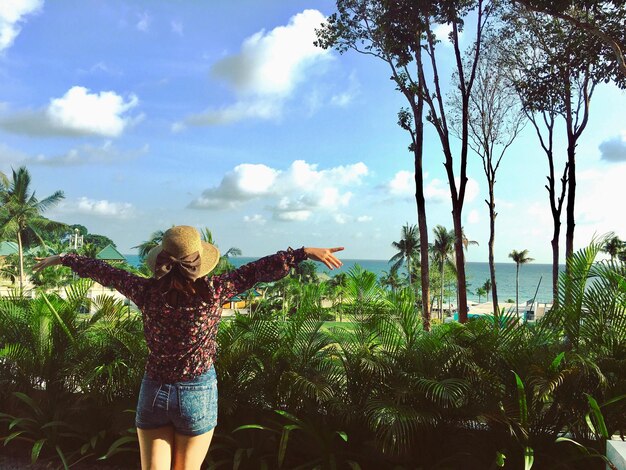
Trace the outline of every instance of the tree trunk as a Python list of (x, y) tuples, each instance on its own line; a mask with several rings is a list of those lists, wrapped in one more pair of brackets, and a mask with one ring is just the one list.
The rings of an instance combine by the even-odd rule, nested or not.
[(497, 291), (495, 265), (494, 255), (495, 235), (495, 222), (497, 215), (495, 211), (495, 198), (494, 194), (493, 181), (489, 181), (489, 201), (490, 231), (490, 236), (488, 244), (489, 254), (488, 253), (489, 261), (491, 287), (493, 312), (496, 326), (500, 324), (498, 322), (499, 314), (499, 309)]
[(458, 300), (458, 317), (460, 323), (466, 323), (468, 319), (467, 302), (467, 293), (465, 267), (464, 254), (464, 247), (462, 241), (462, 228), (461, 217), (462, 205), (457, 201), (453, 199), (453, 217), (455, 236), (455, 247), (456, 261)]
[(441, 264), (441, 295), (439, 318), (441, 320), (443, 320), (443, 310), (444, 290), (444, 268), (445, 270), (444, 259), (442, 255)]
[(423, 182), (422, 161), (420, 154), (419, 161), (416, 155), (415, 169), (416, 191), (416, 198), (418, 217), (418, 228), (420, 236), (420, 266), (421, 286), (422, 312), (423, 326), (426, 331), (430, 330), (431, 309), (429, 301), (430, 297), (430, 286), (428, 242), (428, 230), (426, 216)]
[(417, 105), (414, 109), (415, 135), (413, 150), (414, 154), (414, 163), (416, 191), (415, 195), (418, 219), (418, 228), (420, 236), (420, 269), (421, 283), (422, 315), (423, 327), (426, 331), (430, 331), (430, 322), (431, 314), (429, 302), (430, 294), (429, 255), (428, 232), (425, 203), (423, 173), (423, 118), (424, 100), (421, 94), (418, 94)]
[(574, 120), (572, 110), (571, 91), (571, 85), (572, 79), (570, 74), (565, 82), (565, 118), (568, 144), (567, 151), (567, 165), (568, 181), (567, 196), (566, 219), (566, 249), (565, 253), (566, 263), (566, 271), (569, 273), (568, 261), (573, 253), (574, 227), (575, 227), (574, 208), (576, 184), (575, 169), (575, 153), (576, 141)]
[(560, 222), (559, 218), (554, 218), (554, 222), (553, 237), (551, 241), (552, 251), (552, 278), (553, 300), (553, 306), (556, 306), (558, 303), (558, 288), (559, 266), (559, 248), (560, 226)]
[(519, 322), (520, 315), (519, 317), (519, 263), (517, 263), (516, 266), (516, 314)]
[(411, 270), (411, 259), (409, 254), (406, 258), (407, 262), (407, 268), (408, 276), (409, 286), (413, 291), (413, 282)]
[(568, 190), (567, 197), (566, 218), (567, 222), (566, 229), (566, 260), (570, 258), (573, 254), (574, 235), (575, 223), (575, 216), (574, 211), (575, 201), (576, 183), (575, 150), (576, 142), (574, 137), (570, 135), (567, 152), (568, 156)]
[(19, 267), (19, 276), (20, 294), (23, 294), (24, 272), (23, 253), (23, 247), (20, 229), (18, 228), (17, 234), (18, 244)]

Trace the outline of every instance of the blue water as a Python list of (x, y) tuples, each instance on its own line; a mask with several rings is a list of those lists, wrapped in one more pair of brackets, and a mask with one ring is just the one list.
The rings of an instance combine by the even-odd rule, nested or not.
[[(537, 301), (542, 302), (552, 302), (552, 264), (529, 263), (520, 267), (520, 291), (519, 296), (520, 302), (532, 299), (538, 286)], [(496, 263), (496, 275), (499, 301), (504, 302), (515, 297), (516, 267), (515, 263)], [(324, 272), (331, 276), (341, 272), (348, 272), (354, 265), (358, 265), (365, 269), (373, 272), (379, 277), (390, 270), (390, 264), (385, 260), (342, 259), (343, 267), (330, 272), (324, 265), (319, 265), (318, 272)], [(478, 296), (472, 293), (478, 288), (482, 286), (486, 280), (490, 278), (489, 267), (488, 263), (468, 262), (466, 266), (466, 273), (468, 284), (468, 300), (478, 301)], [(257, 259), (253, 257), (236, 257), (230, 259), (231, 263), (237, 267)], [(135, 266), (139, 266), (139, 257), (135, 255), (125, 255), (129, 263)], [(487, 300), (482, 296), (481, 301)], [(455, 299), (451, 300), (455, 303)]]

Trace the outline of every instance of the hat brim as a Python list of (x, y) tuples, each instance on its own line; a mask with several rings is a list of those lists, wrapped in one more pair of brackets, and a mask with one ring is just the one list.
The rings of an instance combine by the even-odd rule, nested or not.
[[(201, 262), (199, 273), (196, 279), (203, 277), (210, 273), (217, 265), (220, 259), (220, 253), (216, 246), (201, 240), (202, 250), (200, 254)], [(155, 269), (155, 264), (157, 256), (163, 249), (162, 245), (159, 245), (151, 249), (145, 259), (146, 264), (154, 275)]]

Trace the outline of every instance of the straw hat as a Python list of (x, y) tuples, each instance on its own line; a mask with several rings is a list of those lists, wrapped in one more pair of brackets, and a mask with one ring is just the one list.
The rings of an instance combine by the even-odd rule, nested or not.
[(156, 278), (161, 278), (175, 268), (183, 275), (191, 280), (195, 280), (207, 274), (215, 268), (219, 261), (220, 255), (219, 250), (213, 245), (201, 240), (198, 230), (190, 226), (176, 226), (167, 230), (164, 234), (161, 244), (151, 249), (146, 258), (146, 263)]

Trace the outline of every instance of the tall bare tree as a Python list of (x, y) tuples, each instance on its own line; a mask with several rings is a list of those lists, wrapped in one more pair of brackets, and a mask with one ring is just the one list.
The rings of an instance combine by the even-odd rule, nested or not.
[[(467, 322), (467, 294), (464, 255), (462, 241), (462, 213), (467, 181), (467, 164), (469, 132), (469, 102), (476, 75), (476, 71), (480, 55), (484, 29), (495, 8), (494, 3), (486, 0), (416, 2), (409, 0), (337, 0), (338, 12), (330, 16), (326, 25), (320, 32), (320, 44), (327, 47), (332, 46), (344, 51), (350, 48), (362, 48), (362, 52), (385, 59), (392, 67), (392, 78), (403, 93), (407, 91), (412, 103), (413, 125), (422, 119), (417, 107), (420, 102), (427, 111), (426, 119), (434, 126), (441, 143), (452, 202), (452, 214), (455, 236), (455, 250), (459, 299), (459, 321)], [(452, 85), (459, 94), (463, 109), (460, 138), (461, 142), (458, 153), (453, 148), (452, 138), (440, 71), (441, 61), (435, 29), (443, 24), (451, 29), (448, 39), (452, 47), (457, 80)], [(460, 42), (460, 34), (471, 21), (473, 36), (468, 61), (464, 62)], [(420, 224), (420, 236), (424, 250), (427, 240), (426, 225)], [(415, 66), (415, 72), (410, 71), (408, 66), (411, 62)], [(418, 178), (418, 166), (416, 162), (416, 183)], [(422, 263), (427, 258), (422, 252)], [(421, 140), (416, 140), (421, 149)], [(456, 164), (459, 172), (457, 181)]]
[[(513, 81), (521, 99), (525, 111), (536, 131), (549, 163), (548, 189), (554, 225), (552, 244), (553, 254), (553, 289), (555, 302), (557, 301), (556, 290), (558, 276), (560, 221), (562, 207), (566, 203), (566, 259), (573, 255), (575, 222), (576, 173), (576, 148), (588, 123), (591, 98), (597, 83), (613, 81), (621, 88), (626, 87), (626, 76), (621, 75), (615, 62), (606, 60), (603, 43), (568, 22), (545, 15), (519, 8), (511, 11), (505, 16), (507, 24), (501, 42), (503, 55), (515, 64)], [(562, 118), (567, 138), (567, 158), (561, 181), (561, 189), (557, 191), (553, 141), (558, 118)]]
[[(499, 60), (500, 49), (497, 36), (492, 36), (485, 43), (478, 64), (474, 89), (469, 101), (469, 146), (481, 158), (488, 188), (488, 200), (485, 200), (489, 211), (490, 233), (488, 248), (488, 256), (490, 272), (490, 286), (494, 316), (499, 313), (494, 253), (497, 214), (496, 210), (495, 195), (496, 174), (505, 154), (523, 127), (525, 120), (525, 116), (514, 88), (510, 86), (509, 75), (506, 69), (506, 62)], [(461, 135), (461, 130), (463, 107), (456, 94), (452, 94), (450, 101), (453, 106), (452, 121), (452, 128), (457, 135)]]
[(389, 8), (384, 0), (337, 0), (337, 12), (331, 15), (317, 32), (318, 38), (316, 44), (324, 48), (336, 48), (341, 54), (351, 50), (362, 54), (372, 56), (386, 63), (391, 73), (391, 78), (408, 103), (408, 108), (402, 108), (398, 113), (398, 124), (410, 134), (409, 149), (413, 155), (415, 190), (420, 246), (420, 260), (421, 294), (423, 325), (427, 331), (430, 327), (430, 287), (428, 247), (428, 231), (424, 190), (423, 157), (424, 127), (424, 77), (408, 68), (411, 63), (421, 64), (425, 30), (421, 24), (417, 24), (410, 42), (402, 44), (394, 41), (395, 29), (389, 24)]

